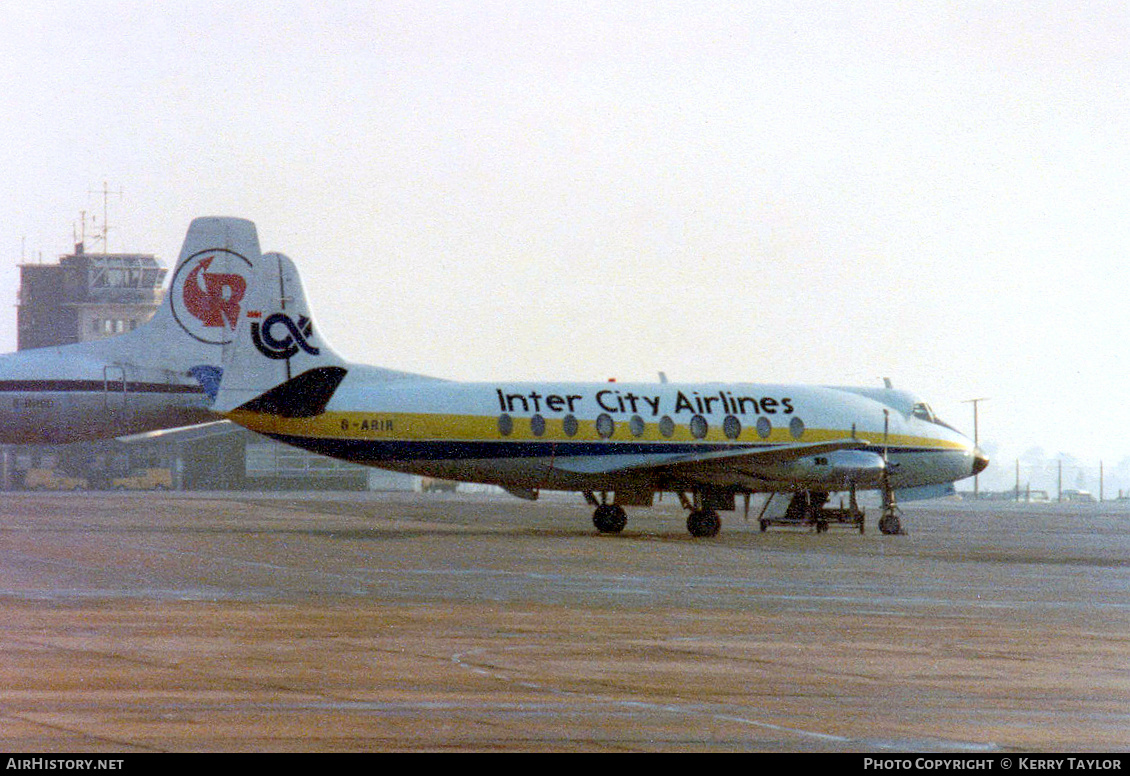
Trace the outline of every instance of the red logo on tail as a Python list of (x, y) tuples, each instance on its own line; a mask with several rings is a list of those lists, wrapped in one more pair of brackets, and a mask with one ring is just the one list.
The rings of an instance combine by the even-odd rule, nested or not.
[[(254, 269), (253, 263), (240, 254), (221, 248), (214, 248), (197, 252), (178, 264), (168, 294), (168, 299), (174, 319), (189, 336), (203, 343), (219, 345), (226, 344), (237, 327), (243, 301), (248, 291), (250, 274)], [(213, 266), (227, 271), (208, 271)]]
[(246, 291), (246, 281), (242, 276), (235, 274), (206, 272), (215, 257), (210, 256), (201, 261), (194, 267), (186, 278), (183, 290), (183, 298), (185, 309), (207, 327), (219, 327), (226, 326), (231, 329), (235, 328), (239, 318), (241, 301)]

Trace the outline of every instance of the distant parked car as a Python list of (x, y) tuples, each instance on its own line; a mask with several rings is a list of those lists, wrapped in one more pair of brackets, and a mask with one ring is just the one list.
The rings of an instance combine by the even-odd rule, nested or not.
[(89, 484), (85, 478), (73, 477), (61, 474), (50, 468), (34, 468), (28, 470), (24, 478), (24, 488), (32, 490), (86, 490)]
[(111, 485), (114, 490), (169, 490), (172, 486), (172, 480), (171, 471), (166, 468), (148, 468), (133, 472), (128, 476), (113, 479)]
[(425, 493), (434, 492), (455, 492), (459, 483), (454, 481), (428, 477), (421, 477), (421, 492)]

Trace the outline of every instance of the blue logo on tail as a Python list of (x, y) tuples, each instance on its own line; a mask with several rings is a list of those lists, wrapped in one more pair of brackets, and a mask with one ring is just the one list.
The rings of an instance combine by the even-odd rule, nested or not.
[[(300, 316), (297, 323), (284, 313), (278, 312), (270, 315), (262, 323), (251, 321), (251, 334), (253, 343), (260, 353), (269, 358), (278, 360), (291, 358), (301, 350), (312, 356), (317, 356), (321, 352), (318, 348), (310, 344), (309, 340), (313, 335), (312, 321), (305, 316)], [(281, 338), (275, 336), (280, 325), (285, 331)]]
[(199, 382), (211, 400), (215, 400), (219, 389), (223, 371), (220, 367), (205, 365), (198, 365), (192, 367), (188, 370), (189, 374)]

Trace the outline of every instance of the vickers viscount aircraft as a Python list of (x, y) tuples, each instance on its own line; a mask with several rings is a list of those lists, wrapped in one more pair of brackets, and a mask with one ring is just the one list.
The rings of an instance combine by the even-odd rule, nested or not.
[(239, 424), (285, 443), (345, 460), (420, 475), (498, 485), (518, 496), (535, 498), (540, 490), (579, 491), (595, 509), (593, 521), (600, 532), (617, 533), (626, 526), (625, 506), (649, 506), (658, 492), (675, 492), (689, 511), (687, 528), (694, 536), (713, 536), (720, 528), (719, 510), (735, 509), (735, 497), (760, 492), (793, 494), (793, 508), (819, 510), (830, 491), (881, 490), (886, 498), (880, 529), (888, 534), (901, 532), (894, 494), (898, 489), (951, 483), (982, 471), (988, 460), (968, 438), (938, 420), (923, 402), (905, 391), (772, 384), (460, 383), (349, 363), (337, 356), (316, 332), (294, 264), (282, 254), (265, 254), (255, 301), (247, 303), (227, 354), (215, 409)]
[(153, 318), (132, 332), (102, 340), (28, 350), (0, 356), (0, 443), (62, 443), (111, 437), (218, 420), (209, 408), (218, 386), (223, 347), (234, 331), (261, 253), (255, 226), (247, 220), (228, 218), (198, 218), (191, 223), (168, 291)]

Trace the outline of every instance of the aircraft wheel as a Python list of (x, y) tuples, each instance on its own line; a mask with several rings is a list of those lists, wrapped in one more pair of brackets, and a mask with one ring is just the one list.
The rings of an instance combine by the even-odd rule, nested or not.
[(879, 528), (881, 532), (886, 535), (896, 535), (902, 533), (901, 526), (901, 522), (896, 514), (892, 512), (887, 512), (879, 519)]
[(599, 532), (604, 533), (618, 534), (626, 527), (627, 517), (624, 509), (616, 505), (601, 505), (596, 508), (593, 517), (593, 523)]
[(690, 513), (687, 520), (687, 528), (690, 534), (695, 537), (707, 538), (716, 536), (720, 532), (721, 524), (719, 515), (714, 510), (695, 510)]

